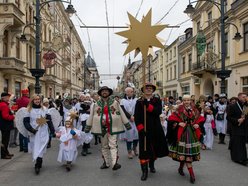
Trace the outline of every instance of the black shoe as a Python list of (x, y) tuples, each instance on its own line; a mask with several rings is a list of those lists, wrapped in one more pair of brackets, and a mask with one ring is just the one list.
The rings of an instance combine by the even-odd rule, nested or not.
[(23, 152), (25, 150), (21, 149), (20, 148), (19, 152)]
[(40, 168), (39, 167), (35, 167), (35, 173), (38, 175), (40, 172)]
[(69, 172), (71, 169), (70, 165), (66, 165), (66, 170)]
[(15, 155), (13, 154), (8, 154), (8, 156), (13, 157)]
[(87, 154), (85, 150), (82, 150), (81, 155), (83, 156), (87, 156)]
[(156, 173), (156, 169), (153, 167), (154, 168), (150, 168), (150, 172), (152, 173)]
[(0, 158), (3, 159), (11, 159), (12, 157), (7, 155), (3, 157)]
[(191, 176), (190, 177), (190, 183), (194, 184), (195, 182), (195, 178)]
[(47, 148), (51, 148), (51, 144), (49, 144), (48, 143)]
[(147, 180), (148, 174), (148, 164), (141, 164), (142, 173), (141, 180), (142, 181), (143, 181)]
[(106, 169), (110, 167), (108, 166), (107, 166), (105, 162), (104, 162), (100, 168), (101, 169)]
[(98, 142), (96, 140), (94, 144), (97, 145), (98, 145)]
[(181, 176), (185, 176), (185, 174), (183, 170), (184, 169), (179, 168), (178, 171), (178, 172)]
[(28, 153), (28, 150), (24, 150), (24, 153)]
[(121, 165), (117, 163), (113, 166), (112, 170), (117, 170), (121, 168)]

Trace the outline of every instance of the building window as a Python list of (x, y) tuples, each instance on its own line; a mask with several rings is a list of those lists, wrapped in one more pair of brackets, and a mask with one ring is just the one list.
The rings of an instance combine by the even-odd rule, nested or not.
[(188, 57), (188, 71), (191, 71), (192, 67), (192, 54), (189, 54)]
[(243, 77), (242, 80), (242, 92), (248, 93), (248, 75), (247, 77)]
[(176, 57), (176, 52), (177, 54), (176, 50), (176, 47), (174, 47), (174, 57)]
[(229, 54), (228, 53), (228, 33), (225, 33), (225, 40), (224, 38), (225, 42), (225, 56), (226, 58)]
[(212, 50), (213, 50), (213, 41), (211, 41), (207, 43), (207, 51)]
[(3, 57), (8, 57), (8, 31), (5, 30), (4, 32), (3, 45)]
[(166, 62), (168, 62), (168, 53), (166, 53)]
[(186, 85), (182, 87), (182, 95), (190, 95), (190, 86), (188, 85)]
[(170, 59), (172, 59), (172, 50), (170, 50)]
[(167, 97), (171, 96), (171, 91), (166, 91), (166, 95)]
[(21, 83), (19, 82), (15, 82), (15, 95), (18, 99), (20, 97), (21, 93)]
[(243, 25), (244, 27), (244, 51), (248, 51), (248, 22)]
[(8, 79), (4, 79), (3, 92), (8, 92), (9, 82), (8, 84)]
[(212, 11), (208, 12), (208, 25), (211, 25), (212, 21)]
[(175, 90), (173, 90), (172, 93), (173, 98), (176, 99), (177, 97), (177, 91)]
[(15, 2), (18, 8), (20, 8), (20, 0), (15, 0)]
[(185, 57), (183, 57), (182, 62), (182, 73), (185, 73)]
[(169, 78), (169, 70), (167, 68), (167, 75), (166, 73), (167, 79), (168, 82)]
[(29, 67), (32, 68), (33, 68), (33, 51), (32, 46), (29, 46)]
[(172, 78), (172, 67), (170, 67), (170, 81)]

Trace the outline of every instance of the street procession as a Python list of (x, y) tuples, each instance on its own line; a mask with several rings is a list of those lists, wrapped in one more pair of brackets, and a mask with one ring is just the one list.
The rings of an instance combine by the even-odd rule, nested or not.
[(117, 0), (93, 0), (89, 2), (74, 0), (7, 0), (0, 0), (0, 35), (0, 135), (1, 147), (0, 170), (0, 186), (77, 185), (101, 185), (106, 186), (123, 185), (206, 185), (219, 186), (248, 185), (248, 72), (248, 0), (175, 0), (171, 1), (149, 0)]

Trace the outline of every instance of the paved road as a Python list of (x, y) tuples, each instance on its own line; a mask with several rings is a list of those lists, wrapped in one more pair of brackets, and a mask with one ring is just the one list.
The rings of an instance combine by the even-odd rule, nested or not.
[[(157, 171), (155, 174), (149, 174), (148, 180), (145, 182), (140, 181), (140, 175), (141, 173), (137, 157), (131, 160), (127, 158), (124, 141), (119, 143), (120, 153), (120, 163), (123, 167), (117, 171), (112, 171), (112, 169), (100, 170), (99, 168), (102, 163), (100, 152), (100, 146), (92, 145), (91, 150), (93, 154), (86, 157), (78, 156), (77, 163), (73, 167), (71, 172), (66, 172), (64, 167), (56, 161), (58, 150), (58, 142), (55, 138), (52, 143), (52, 148), (47, 150), (48, 151), (44, 158), (44, 164), (40, 174), (38, 176), (34, 174), (33, 164), (31, 161), (31, 154), (17, 152), (18, 148), (9, 149), (16, 154), (13, 160), (0, 160), (0, 186), (36, 186), (40, 185), (44, 186), (77, 186), (81, 185), (94, 186), (128, 186), (151, 185), (155, 186), (178, 185), (190, 186), (188, 172), (185, 177), (178, 176), (177, 171), (178, 163), (167, 157), (157, 160), (155, 164)], [(233, 186), (237, 185), (242, 186), (248, 185), (248, 168), (234, 163), (230, 161), (229, 151), (227, 149), (227, 145), (220, 145), (215, 142), (213, 151), (202, 151), (202, 158), (200, 162), (193, 163), (196, 177), (196, 181), (195, 185), (208, 186)]]

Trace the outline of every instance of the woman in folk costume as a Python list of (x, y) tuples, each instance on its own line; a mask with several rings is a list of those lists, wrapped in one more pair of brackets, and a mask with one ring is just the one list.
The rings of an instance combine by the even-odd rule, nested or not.
[(106, 86), (99, 88), (98, 95), (102, 98), (96, 102), (92, 104), (91, 108), (90, 115), (87, 121), (85, 131), (87, 134), (90, 130), (94, 134), (101, 135), (101, 146), (102, 156), (104, 160), (103, 165), (99, 168), (106, 169), (110, 167), (110, 160), (112, 165), (112, 170), (117, 170), (121, 168), (121, 164), (117, 163), (118, 159), (118, 153), (117, 134), (125, 132), (124, 125), (128, 131), (131, 127), (119, 103), (111, 98), (110, 96), (113, 92), (113, 90)]
[(69, 171), (71, 170), (71, 166), (72, 162), (75, 162), (78, 154), (77, 148), (80, 144), (81, 145), (82, 136), (82, 132), (81, 131), (76, 129), (73, 125), (73, 119), (72, 121), (71, 117), (67, 117), (65, 121), (65, 126), (61, 126), (56, 134), (56, 137), (59, 138), (61, 143), (60, 144), (59, 152), (57, 160), (62, 163), (62, 162), (66, 162), (66, 170)]
[(178, 107), (177, 111), (172, 113), (172, 114), (168, 119), (169, 122), (168, 127), (168, 133), (170, 133), (170, 143), (171, 143), (169, 156), (174, 160), (181, 162), (179, 167), (178, 172), (181, 176), (184, 176), (183, 168), (186, 163), (187, 168), (190, 174), (190, 182), (193, 183), (195, 182), (195, 178), (192, 165), (192, 161), (200, 161), (200, 149), (201, 145), (199, 141), (201, 137), (201, 133), (200, 126), (205, 120), (203, 116), (201, 116), (197, 108), (191, 104), (191, 100), (190, 95), (183, 95), (183, 104)]
[(35, 94), (30, 101), (29, 105), (27, 107), (27, 114), (24, 118), (23, 120), (24, 126), (29, 132), (29, 152), (31, 152), (32, 153), (33, 161), (36, 161), (35, 168), (36, 175), (37, 174), (39, 174), (42, 163), (44, 153), (46, 152), (47, 146), (49, 139), (49, 130), (51, 136), (55, 136), (55, 132), (53, 124), (51, 119), (51, 115), (48, 114), (48, 110), (44, 107), (43, 106), (41, 102), (41, 96)]
[(205, 115), (205, 121), (204, 126), (205, 130), (204, 141), (203, 139), (204, 144), (206, 147), (206, 149), (212, 149), (214, 140), (214, 134), (213, 130), (215, 129), (215, 124), (214, 120), (213, 111), (211, 109), (211, 104), (208, 102), (207, 101), (205, 108), (205, 112), (204, 117)]
[(216, 114), (215, 118), (216, 128), (219, 135), (219, 144), (225, 144), (225, 137), (227, 129), (227, 125), (226, 114), (227, 104), (226, 102), (227, 98), (225, 94), (220, 94), (220, 98), (218, 102), (217, 102), (215, 106), (216, 106)]
[(133, 158), (133, 154), (132, 151), (133, 151), (135, 156), (139, 155), (138, 154), (137, 148), (138, 142), (138, 133), (134, 120), (134, 114), (135, 106), (137, 99), (134, 94), (134, 89), (131, 87), (127, 87), (125, 90), (125, 95), (123, 99), (121, 100), (120, 104), (126, 116), (129, 120), (129, 122), (132, 128), (131, 130), (126, 130), (124, 134), (123, 132), (123, 138), (125, 139), (128, 153), (128, 158), (131, 159)]
[(151, 83), (147, 83), (140, 89), (144, 94), (142, 98), (138, 99), (135, 108), (135, 115), (134, 113), (135, 123), (138, 131), (139, 137), (139, 156), (142, 173), (141, 180), (143, 181), (147, 180), (148, 174), (148, 165), (152, 174), (156, 172), (154, 165), (156, 159), (164, 157), (168, 155), (168, 148), (166, 139), (159, 117), (162, 112), (162, 107), (161, 100), (158, 98), (153, 96), (154, 91), (156, 90), (156, 86)]

